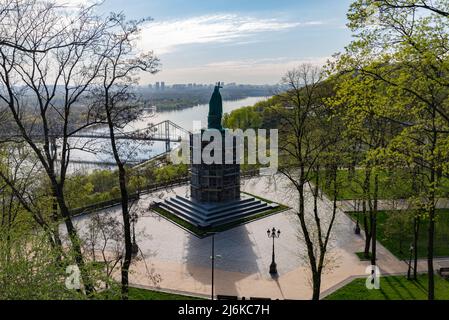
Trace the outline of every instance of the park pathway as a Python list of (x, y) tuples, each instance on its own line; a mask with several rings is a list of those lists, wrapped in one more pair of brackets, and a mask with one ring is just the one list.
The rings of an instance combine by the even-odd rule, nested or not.
[[(215, 275), (215, 294), (243, 297), (264, 297), (274, 299), (283, 299), (306, 300), (311, 298), (312, 292), (309, 273), (304, 250), (298, 230), (292, 229), (292, 220), (297, 219), (293, 209), (222, 233), (216, 237), (216, 252), (222, 254), (222, 259), (217, 261)], [(329, 253), (329, 269), (323, 276), (322, 286), (321, 290), (324, 296), (356, 277), (367, 277), (367, 268), (371, 264), (366, 261), (360, 261), (354, 253), (360, 251), (364, 244), (363, 236), (353, 234), (354, 222), (340, 209), (333, 234), (332, 248)], [(159, 274), (162, 280), (158, 287), (177, 292), (186, 292), (204, 296), (210, 296), (211, 288), (211, 270), (209, 260), (202, 264), (194, 261), (187, 263), (160, 259), (156, 255), (147, 261), (153, 271)], [(277, 201), (295, 208), (296, 198), (286, 191), (284, 180), (278, 177), (277, 179), (255, 178), (247, 181), (243, 187), (244, 191)], [(395, 257), (379, 243), (378, 252), (379, 266), (382, 274), (404, 274), (407, 270), (407, 265)], [(281, 237), (276, 244), (279, 273), (278, 278), (272, 278), (268, 273), (271, 254), (269, 242), (266, 238), (266, 229), (273, 226), (282, 230)], [(149, 287), (155, 287), (149, 279), (142, 261), (133, 267), (132, 282)], [(324, 197), (319, 203), (321, 212), (331, 213), (332, 203)], [(312, 197), (309, 193), (305, 211), (312, 213)], [(234, 236), (248, 234), (238, 239), (233, 239)], [(202, 239), (206, 244), (210, 243), (209, 239)], [(210, 254), (206, 245), (206, 255)], [(174, 193), (183, 192), (176, 189)]]
[[(215, 282), (215, 294), (242, 297), (258, 297), (276, 299), (310, 299), (312, 295), (305, 248), (299, 230), (299, 224), (294, 210), (298, 202), (295, 192), (290, 192), (284, 179), (278, 176), (274, 178), (260, 177), (245, 180), (242, 190), (290, 206), (290, 210), (219, 233), (215, 237), (215, 253), (222, 257), (216, 259)], [(178, 194), (183, 195), (188, 193), (188, 186), (179, 186), (174, 188), (142, 196), (135, 205), (139, 218), (136, 227), (136, 239), (143, 256), (131, 266), (130, 283), (140, 287), (190, 294), (207, 297), (211, 292), (211, 238), (200, 239), (147, 209), (153, 201)], [(359, 260), (355, 253), (360, 251), (364, 244), (363, 235), (354, 235), (354, 223), (343, 211), (339, 209), (332, 235), (331, 247), (328, 253), (328, 270), (323, 276), (321, 292), (325, 295), (331, 292), (354, 277), (368, 277), (366, 270), (370, 262)], [(378, 245), (378, 264), (383, 275), (407, 272), (407, 264), (395, 257), (379, 243)], [(273, 279), (268, 272), (271, 261), (271, 242), (266, 233), (267, 229), (275, 227), (281, 230), (281, 237), (276, 240), (276, 259), (279, 275)], [(324, 220), (329, 217), (332, 211), (332, 203), (324, 196), (319, 202), (319, 210)], [(77, 227), (83, 235), (89, 221), (89, 215), (76, 218)], [(305, 210), (312, 224), (313, 198), (309, 192), (306, 198)], [(100, 212), (121, 219), (120, 207), (113, 207)]]

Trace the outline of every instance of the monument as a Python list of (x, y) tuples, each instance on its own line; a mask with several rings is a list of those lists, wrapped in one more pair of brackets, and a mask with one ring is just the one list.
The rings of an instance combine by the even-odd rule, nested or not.
[[(193, 155), (197, 152), (201, 154), (210, 141), (200, 141), (206, 130), (201, 130), (201, 134), (192, 135), (190, 139), (191, 157), (191, 195), (192, 199), (198, 202), (209, 203), (221, 203), (240, 199), (240, 166), (235, 158), (237, 157), (236, 146), (237, 142), (234, 138), (230, 147), (226, 145), (225, 135), (226, 131), (222, 126), (222, 116), (223, 112), (221, 95), (219, 90), (221, 86), (217, 85), (215, 88), (209, 104), (208, 126), (207, 130), (216, 130), (221, 133), (222, 139), (222, 148), (219, 150), (214, 150), (221, 153), (221, 160), (219, 164), (205, 164), (202, 160), (200, 164), (195, 164), (193, 160)], [(226, 163), (225, 156), (226, 152), (230, 152), (232, 156), (232, 163)], [(201, 144), (201, 149), (195, 150), (194, 139), (197, 139), (197, 146)]]
[[(237, 142), (234, 136), (229, 135), (232, 142), (230, 147), (226, 142), (226, 130), (222, 126), (223, 107), (219, 84), (216, 84), (209, 104), (208, 127), (190, 135), (191, 166), (190, 197), (178, 196), (160, 201), (157, 205), (161, 208), (198, 227), (204, 228), (217, 226), (234, 222), (277, 207), (277, 204), (271, 204), (240, 192), (240, 165), (237, 159)], [(193, 161), (196, 154), (200, 156), (210, 141), (203, 141), (202, 136), (212, 130), (220, 133), (222, 137), (222, 147), (213, 151), (220, 153), (221, 163), (205, 163), (201, 157), (199, 162)], [(232, 161), (226, 161), (226, 154)]]

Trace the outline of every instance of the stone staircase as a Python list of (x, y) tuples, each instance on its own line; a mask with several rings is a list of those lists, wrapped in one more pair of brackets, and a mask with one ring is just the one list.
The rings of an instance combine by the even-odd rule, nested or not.
[(219, 204), (213, 203), (202, 203), (196, 202), (189, 198), (177, 195), (177, 196), (159, 202), (157, 205), (161, 208), (198, 227), (213, 227), (230, 223), (237, 221), (243, 218), (249, 217), (275, 208), (279, 206), (276, 204), (270, 204), (268, 203), (250, 196), (242, 195), (241, 199)]

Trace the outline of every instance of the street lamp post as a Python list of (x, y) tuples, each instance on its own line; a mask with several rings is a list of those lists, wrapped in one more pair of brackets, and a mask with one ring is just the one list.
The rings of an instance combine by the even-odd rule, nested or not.
[(270, 229), (267, 230), (267, 234), (269, 238), (272, 238), (272, 261), (270, 265), (270, 268), (269, 273), (273, 275), (277, 274), (277, 266), (275, 260), (275, 249), (274, 242), (275, 244), (275, 239), (280, 237), (280, 231), (273, 227), (270, 231)]
[(215, 258), (221, 258), (221, 256), (219, 255), (215, 255), (215, 233), (209, 233), (212, 235), (211, 240), (212, 238), (211, 253), (211, 257), (210, 255), (211, 263), (211, 300), (214, 300), (214, 281), (215, 275), (214, 277), (215, 262)]
[(135, 225), (137, 221), (137, 214), (133, 214), (131, 218), (131, 220), (133, 227), (133, 238), (132, 249), (132, 253), (133, 255), (137, 255), (139, 250), (139, 248), (136, 242)]
[(356, 205), (357, 217), (356, 226), (354, 230), (354, 231), (356, 235), (360, 235), (361, 232), (359, 220), (360, 220), (360, 217), (359, 204), (358, 200), (354, 200), (356, 201)]

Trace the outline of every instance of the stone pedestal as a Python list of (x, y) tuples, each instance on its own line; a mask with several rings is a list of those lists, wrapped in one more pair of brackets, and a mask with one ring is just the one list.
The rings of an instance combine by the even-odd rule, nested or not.
[[(191, 162), (191, 196), (192, 200), (202, 203), (221, 203), (240, 199), (240, 166), (236, 160), (236, 146), (235, 139), (232, 139), (232, 146), (226, 146), (225, 139), (225, 131), (221, 131), (222, 135), (222, 148), (214, 150), (221, 154), (221, 164), (205, 164), (203, 161), (199, 164), (195, 164), (192, 157)], [(196, 150), (193, 142), (194, 140), (201, 141), (201, 134), (191, 135), (190, 143), (192, 156), (197, 152), (201, 154), (209, 142), (201, 142), (201, 149)], [(232, 158), (232, 163), (226, 163), (226, 153), (230, 154)], [(202, 134), (206, 131), (203, 129)]]
[(178, 196), (159, 202), (158, 206), (190, 223), (199, 227), (210, 227), (222, 225), (234, 222), (246, 217), (258, 214), (265, 211), (278, 207), (278, 204), (267, 203), (263, 201), (247, 195), (243, 195), (237, 200), (230, 201), (219, 203), (218, 202), (212, 203), (199, 202), (189, 197)]
[[(240, 166), (237, 162), (237, 142), (235, 137), (229, 138), (221, 124), (222, 114), (222, 100), (219, 90), (221, 86), (217, 85), (212, 96), (209, 106), (208, 128), (190, 136), (191, 170), (191, 183), (190, 187), (191, 193), (190, 197), (177, 196), (160, 202), (159, 207), (194, 225), (205, 228), (237, 222), (247, 217), (256, 215), (278, 206), (277, 204), (269, 204), (263, 201), (247, 195), (242, 195), (240, 191)], [(202, 141), (202, 136), (208, 130), (221, 134), (222, 142), (219, 146), (214, 145), (212, 158), (217, 162), (207, 164), (202, 156), (204, 150), (212, 141)]]

